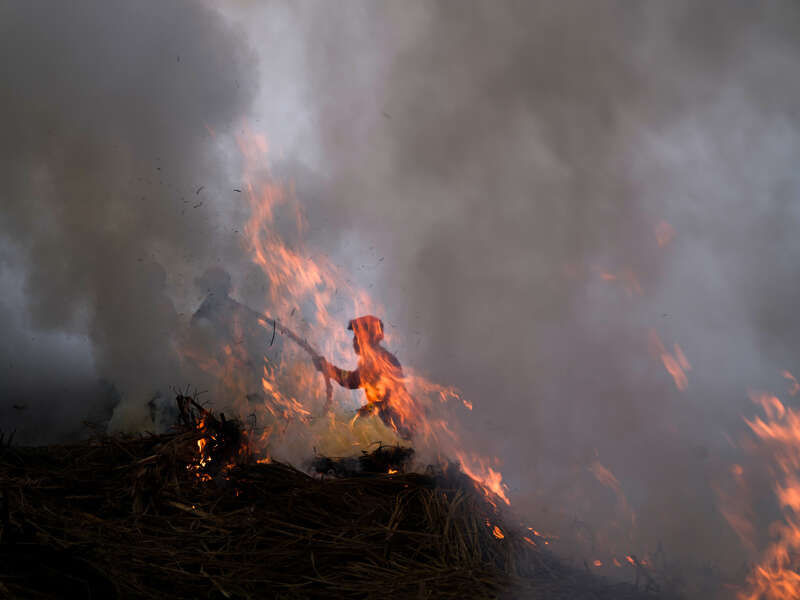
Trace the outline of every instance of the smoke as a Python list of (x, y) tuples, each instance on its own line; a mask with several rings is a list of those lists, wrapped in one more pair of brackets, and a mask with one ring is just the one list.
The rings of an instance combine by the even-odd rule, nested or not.
[[(7, 123), (0, 153), (4, 201), (0, 222), (10, 259), (1, 263), (19, 292), (9, 296), (10, 332), (29, 352), (16, 353), (17, 342), (3, 344), (3, 358), (20, 355), (17, 372), (46, 374), (26, 388), (37, 398), (42, 380), (61, 381), (60, 369), (83, 356), (66, 346), (27, 343), (28, 332), (48, 332), (84, 349), (84, 370), (114, 382), (134, 407), (177, 377), (174, 337), (182, 316), (200, 303), (191, 282), (205, 266), (222, 262), (232, 271), (239, 298), (257, 308), (263, 301), (263, 282), (248, 268), (235, 232), (242, 211), (230, 190), (235, 161), (214, 132), (230, 132), (243, 117), (265, 132), (274, 146), (275, 172), (292, 182), (309, 220), (308, 245), (346, 267), (386, 308), (385, 321), (401, 362), (463, 389), (476, 408), (465, 420), (477, 450), (501, 457), (517, 508), (545, 525), (577, 518), (595, 525), (617, 523), (617, 549), (663, 545), (693, 560), (732, 563), (741, 559), (736, 537), (720, 516), (710, 482), (737, 456), (731, 445), (750, 410), (746, 388), (781, 387), (780, 370), (800, 366), (798, 306), (798, 143), (800, 10), (794, 2), (461, 2), (228, 4), (224, 17), (195, 3), (162, 3), (156, 8), (91, 2), (43, 13), (21, 4), (4, 8), (0, 28), (5, 87), (0, 106)], [(678, 343), (692, 365), (686, 392), (679, 392), (658, 358), (647, 352), (651, 329), (671, 348)], [(654, 231), (663, 220), (675, 230), (674, 240), (660, 248)], [(612, 471), (623, 495), (600, 481), (598, 464)]]
[[(192, 272), (237, 255), (241, 248), (218, 214), (235, 210), (224, 164), (217, 159), (212, 132), (231, 127), (253, 97), (255, 85), (248, 76), (255, 58), (220, 15), (195, 2), (140, 3), (87, 1), (46, 8), (25, 2), (4, 3), (0, 23), (0, 52), (8, 58), (0, 69), (4, 85), (0, 100), (4, 136), (0, 142), (0, 178), (3, 182), (0, 228), (6, 260), (2, 261), (7, 306), (1, 319), (10, 335), (3, 343), (3, 396), (26, 397), (40, 409), (3, 415), (3, 427), (20, 426), (20, 436), (48, 437), (35, 431), (54, 413), (70, 417), (55, 430), (79, 427), (91, 402), (113, 404), (115, 399), (95, 389), (94, 400), (49, 391), (49, 386), (76, 378), (106, 378), (125, 396), (116, 416), (120, 423), (146, 423), (145, 404), (155, 391), (180, 382), (174, 340), (179, 314), (166, 288), (179, 287), (191, 295)], [(58, 343), (57, 336), (72, 336), (70, 342)]]
[[(738, 456), (732, 445), (752, 409), (746, 398), (747, 387), (781, 387), (780, 370), (797, 366), (797, 235), (798, 84), (792, 73), (798, 57), (798, 8), (790, 3), (706, 2), (642, 3), (448, 2), (383, 5), (350, 2), (333, 7), (313, 2), (265, 9), (262, 19), (281, 14), (281, 38), (292, 51), (294, 86), (281, 101), (271, 96), (286, 74), (277, 73), (269, 97), (255, 102), (263, 111), (296, 98), (302, 118), (295, 137), (278, 135), (285, 152), (306, 166), (284, 165), (308, 210), (312, 242), (335, 254), (384, 304), (401, 360), (461, 387), (476, 406), (468, 421), (475, 445), (501, 457), (518, 506), (536, 507), (542, 523), (581, 518), (599, 529), (620, 522), (615, 548), (666, 546), (675, 557), (740, 565), (739, 543), (720, 515), (710, 483)], [(686, 392), (679, 392), (659, 359), (647, 350), (652, 329), (670, 350), (677, 342), (692, 365)], [(626, 500), (597, 480), (597, 463), (613, 471)], [(674, 240), (660, 248), (655, 230), (663, 220), (675, 230)], [(306, 184), (308, 168), (324, 181)], [(603, 272), (619, 276), (616, 282), (601, 278)]]

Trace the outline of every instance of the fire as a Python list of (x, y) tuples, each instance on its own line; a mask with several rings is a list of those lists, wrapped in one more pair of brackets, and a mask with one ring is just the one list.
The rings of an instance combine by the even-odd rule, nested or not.
[(782, 376), (790, 382), (791, 386), (789, 392), (790, 396), (795, 396), (800, 390), (800, 384), (792, 373), (787, 370), (782, 371)]
[[(358, 343), (358, 388), (368, 401), (353, 414), (353, 397), (338, 390), (343, 371), (334, 366), (353, 364), (353, 341), (344, 326), (352, 318), (367, 314), (381, 315), (386, 312), (350, 276), (327, 257), (309, 252), (304, 243), (307, 224), (305, 213), (290, 184), (284, 185), (272, 178), (267, 167), (268, 142), (264, 136), (244, 132), (235, 139), (243, 157), (244, 174), (241, 187), (251, 215), (243, 229), (246, 248), (268, 283), (265, 287), (264, 310), (256, 321), (272, 340), (278, 335), (284, 342), (277, 357), (268, 358), (265, 351), (254, 356), (234, 340), (210, 358), (188, 348), (184, 354), (224, 384), (224, 397), (237, 399), (239, 414), (253, 414), (271, 427), (267, 436), (249, 438), (250, 452), (272, 456), (274, 448), (304, 445), (339, 455), (356, 445), (366, 447), (377, 439), (413, 440), (414, 445), (436, 455), (444, 466), (455, 457), (463, 473), (473, 479), (490, 501), (511, 504), (497, 462), (466, 449), (450, 412), (456, 403), (471, 411), (472, 405), (455, 387), (440, 385), (399, 364), (379, 346), (365, 342), (357, 328), (353, 332)], [(241, 375), (255, 371), (261, 375), (257, 401), (251, 400), (250, 380)], [(237, 322), (234, 337), (241, 338), (249, 327)], [(208, 447), (198, 448), (201, 461), (208, 461)], [(381, 337), (391, 344), (389, 333), (381, 331)]]
[(485, 522), (486, 527), (491, 531), (495, 538), (500, 539), (504, 539), (505, 535), (498, 525), (493, 525), (487, 518)]
[[(212, 460), (207, 449), (209, 441), (206, 437), (202, 437), (197, 440), (198, 453), (194, 462), (186, 467), (187, 469), (195, 472), (196, 476), (202, 481), (211, 481), (211, 476), (206, 471)], [(205, 419), (202, 419), (197, 426), (198, 431), (203, 435), (207, 435), (205, 424)]]
[(770, 394), (750, 392), (750, 398), (763, 410), (763, 415), (745, 421), (771, 460), (771, 469), (775, 477), (773, 489), (783, 515), (783, 521), (772, 525), (773, 540), (762, 555), (761, 560), (747, 579), (747, 589), (739, 594), (739, 600), (788, 600), (800, 597), (800, 503), (800, 413), (785, 405), (776, 397)]
[(688, 386), (688, 378), (687, 373), (691, 370), (691, 366), (679, 345), (676, 343), (673, 348), (673, 353), (669, 352), (654, 329), (651, 329), (649, 333), (649, 345), (652, 354), (661, 360), (668, 373), (671, 375), (676, 386), (681, 391), (685, 391)]

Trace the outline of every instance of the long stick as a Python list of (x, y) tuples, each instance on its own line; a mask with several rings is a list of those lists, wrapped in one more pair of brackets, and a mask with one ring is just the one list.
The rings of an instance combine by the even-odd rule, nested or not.
[[(269, 324), (272, 324), (274, 329), (277, 329), (281, 334), (286, 336), (308, 353), (313, 360), (324, 357), (310, 345), (305, 338), (302, 338), (290, 329), (282, 324), (278, 321), (264, 316), (260, 317)], [(324, 371), (323, 374), (325, 380), (326, 396), (326, 400), (323, 411), (327, 412), (332, 404), (332, 398), (333, 390), (330, 378)]]

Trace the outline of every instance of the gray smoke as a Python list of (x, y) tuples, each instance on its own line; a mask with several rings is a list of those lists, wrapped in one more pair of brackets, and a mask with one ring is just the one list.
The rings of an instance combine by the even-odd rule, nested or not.
[[(305, 2), (225, 5), (225, 18), (196, 4), (167, 3), (156, 8), (89, 2), (55, 15), (18, 4), (4, 8), (0, 28), (5, 88), (0, 107), (8, 122), (0, 148), (4, 210), (0, 222), (11, 258), (1, 264), (22, 290), (8, 297), (20, 343), (27, 348), (12, 372), (45, 374), (28, 387), (35, 398), (40, 381), (60, 381), (69, 343), (82, 344), (92, 356), (92, 372), (116, 383), (123, 394), (145, 396), (175, 378), (174, 335), (181, 312), (199, 304), (191, 282), (203, 267), (223, 261), (233, 273), (240, 298), (257, 308), (263, 301), (263, 282), (248, 268), (234, 232), (242, 211), (229, 194), (233, 158), (223, 158), (209, 131), (228, 131), (246, 116), (274, 142), (277, 173), (291, 180), (308, 212), (310, 248), (331, 255), (386, 306), (385, 319), (402, 362), (461, 388), (476, 407), (464, 420), (476, 449), (500, 456), (517, 505), (540, 528), (571, 515), (597, 528), (626, 519), (621, 501), (590, 472), (597, 461), (613, 472), (637, 517), (636, 536), (618, 543), (652, 550), (660, 540), (670, 551), (694, 560), (730, 564), (743, 558), (735, 536), (719, 515), (711, 484), (738, 455), (730, 443), (742, 430), (741, 416), (752, 413), (746, 388), (781, 387), (780, 370), (800, 368), (798, 305), (798, 144), (800, 9), (794, 2), (718, 2)], [(681, 393), (647, 346), (653, 328), (669, 348), (678, 342), (692, 365), (687, 392)], [(635, 273), (642, 294), (601, 278), (599, 272)], [(24, 337), (32, 330), (74, 338), (32, 347)], [(660, 249), (653, 230), (663, 219), (677, 232), (671, 243)]]
[[(461, 386), (476, 408), (467, 419), (476, 448), (501, 456), (519, 506), (537, 507), (534, 523), (546, 527), (555, 511), (573, 515), (597, 528), (624, 519), (618, 498), (589, 472), (597, 460), (615, 474), (637, 519), (635, 540), (620, 536), (617, 551), (627, 545), (654, 550), (661, 541), (673, 557), (730, 566), (743, 560), (736, 537), (719, 515), (711, 485), (740, 455), (731, 445), (743, 428), (741, 417), (754, 412), (746, 397), (747, 388), (785, 389), (779, 371), (800, 365), (795, 309), (798, 298), (798, 120), (800, 93), (794, 71), (800, 56), (800, 11), (794, 2), (661, 2), (574, 2), (297, 3), (264, 10), (263, 23), (280, 14), (279, 46), (303, 51), (290, 53), (294, 72), (265, 71), (272, 91), (291, 78), (291, 94), (256, 101), (263, 108), (299, 98), (300, 132), (285, 145), (324, 180), (315, 183), (300, 169), (287, 166), (308, 209), (313, 242), (337, 254), (385, 304), (403, 361)], [(678, 342), (693, 366), (686, 393), (678, 392), (662, 364), (647, 351), (649, 330), (654, 329), (669, 349)], [(642, 295), (601, 279), (598, 271), (623, 272), (635, 273)], [(675, 240), (659, 249), (654, 230), (663, 219), (675, 229)], [(277, 60), (270, 49), (262, 64)]]
[[(195, 2), (140, 3), (87, 1), (47, 7), (39, 3), (7, 2), (0, 7), (0, 51), (2, 55), (0, 109), (4, 125), (0, 153), (0, 179), (3, 183), (0, 223), (5, 261), (0, 262), (7, 306), (1, 318), (8, 334), (2, 342), (3, 396), (31, 406), (26, 412), (2, 408), (2, 428), (20, 427), (20, 435), (42, 439), (51, 415), (58, 433), (79, 427), (89, 405), (115, 402), (94, 385), (72, 386), (72, 392), (56, 393), (74, 379), (106, 378), (129, 400), (130, 419), (145, 421), (144, 402), (156, 391), (181, 382), (173, 341), (179, 315), (167, 286), (189, 288), (194, 271), (239, 254), (236, 236), (215, 217), (237, 199), (227, 184), (226, 169), (215, 157), (213, 131), (230, 128), (248, 104), (255, 86), (248, 74), (256, 61), (235, 30), (217, 13)], [(68, 344), (57, 336), (71, 336)]]

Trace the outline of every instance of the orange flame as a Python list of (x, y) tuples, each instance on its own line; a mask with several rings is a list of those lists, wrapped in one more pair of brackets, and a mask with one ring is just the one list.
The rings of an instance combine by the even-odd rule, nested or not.
[(800, 414), (785, 405), (775, 396), (764, 393), (750, 392), (750, 398), (763, 409), (764, 418), (758, 416), (751, 420), (745, 419), (748, 426), (769, 453), (772, 460), (776, 481), (773, 488), (784, 516), (784, 521), (772, 525), (774, 539), (763, 554), (760, 563), (747, 578), (747, 590), (739, 594), (739, 600), (787, 600), (800, 598), (800, 565), (797, 560), (800, 549)]
[[(244, 346), (232, 342), (211, 357), (187, 348), (185, 354), (222, 384), (218, 395), (230, 400), (243, 415), (255, 411), (270, 424), (267, 434), (247, 440), (265, 456), (267, 444), (297, 444), (304, 440), (334, 444), (339, 451), (360, 444), (366, 446), (379, 435), (385, 440), (384, 426), (403, 439), (413, 434), (414, 444), (432, 449), (445, 464), (454, 455), (464, 473), (473, 479), (489, 498), (510, 502), (496, 462), (465, 449), (452, 417), (441, 415), (455, 400), (469, 410), (473, 407), (454, 387), (437, 384), (408, 369), (400, 369), (369, 345), (362, 344), (359, 364), (365, 376), (360, 386), (368, 400), (351, 419), (351, 401), (334, 386), (333, 404), (328, 408), (322, 378), (306, 353), (289, 343), (283, 345), (277, 358), (270, 360), (265, 356), (250, 356)], [(307, 339), (313, 350), (338, 365), (353, 361), (351, 341), (344, 327), (348, 319), (365, 314), (384, 314), (383, 309), (341, 269), (325, 256), (310, 255), (303, 242), (307, 226), (305, 215), (291, 185), (285, 186), (273, 179), (267, 168), (268, 143), (264, 136), (247, 132), (236, 137), (244, 165), (242, 192), (251, 212), (242, 236), (254, 263), (260, 268), (269, 284), (265, 290), (265, 305), (270, 307), (259, 323), (271, 333), (273, 318)], [(261, 373), (259, 405), (254, 406), (248, 386), (251, 372)], [(237, 323), (236, 338), (245, 333), (241, 323)], [(367, 426), (380, 433), (368, 433)]]
[(688, 379), (687, 372), (691, 371), (691, 366), (677, 342), (673, 347), (674, 354), (667, 351), (659, 336), (653, 328), (649, 333), (649, 344), (651, 353), (661, 360), (668, 373), (672, 376), (674, 382), (679, 391), (685, 391), (688, 386)]

